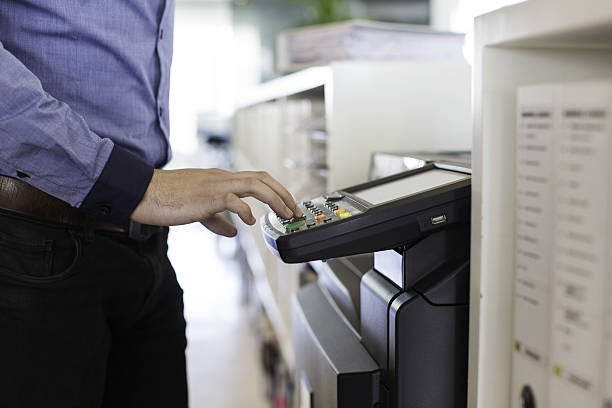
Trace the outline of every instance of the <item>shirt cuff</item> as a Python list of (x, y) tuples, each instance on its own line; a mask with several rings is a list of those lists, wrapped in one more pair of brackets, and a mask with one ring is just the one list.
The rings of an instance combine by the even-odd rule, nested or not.
[(101, 220), (118, 225), (124, 224), (140, 202), (152, 178), (154, 170), (152, 166), (115, 144), (113, 149), (98, 179), (84, 200), (80, 208), (85, 213)]

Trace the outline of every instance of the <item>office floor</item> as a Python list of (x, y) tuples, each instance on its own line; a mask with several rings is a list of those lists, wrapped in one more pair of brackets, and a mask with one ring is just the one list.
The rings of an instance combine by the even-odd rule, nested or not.
[(259, 408), (267, 407), (264, 396), (264, 379), (259, 363), (259, 350), (253, 333), (239, 299), (240, 288), (239, 271), (236, 264), (230, 259), (224, 259), (219, 255), (216, 238), (198, 224), (172, 228), (169, 240), (169, 254), (178, 276), (179, 281), (184, 290), (185, 314), (188, 324), (187, 334), (189, 343), (187, 351), (188, 374), (190, 394), (190, 407), (195, 408), (236, 408), (240, 407)]

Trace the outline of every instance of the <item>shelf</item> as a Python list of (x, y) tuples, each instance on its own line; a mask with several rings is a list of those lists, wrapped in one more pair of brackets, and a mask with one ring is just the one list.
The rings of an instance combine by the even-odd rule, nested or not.
[[(291, 318), (290, 299), (297, 287), (297, 275), (301, 265), (290, 265), (284, 264), (269, 251), (262, 239), (259, 222), (252, 226), (248, 226), (234, 215), (236, 225), (239, 231), (238, 238), (245, 253), (248, 265), (254, 277), (255, 287), (259, 299), (270, 321), (275, 335), (279, 344), (283, 358), (291, 370), (294, 366), (295, 358), (294, 354)], [(256, 200), (249, 198), (243, 199), (249, 204), (256, 219), (267, 213), (269, 208)], [(243, 170), (254, 170), (255, 168), (248, 159), (239, 150), (236, 154), (236, 161)]]
[(597, 0), (585, 2), (566, 0), (532, 0), (498, 10), (478, 17), (475, 22), (475, 31), (480, 40), (480, 45), (487, 46), (551, 47), (584, 48), (612, 48), (612, 2), (605, 0)]
[[(281, 313), (266, 275), (266, 266), (257, 248), (253, 237), (246, 228), (239, 228), (240, 232), (240, 242), (246, 253), (247, 263), (253, 274), (255, 283), (255, 288), (260, 301), (271, 324), (276, 337), (284, 360), (289, 368), (294, 368), (294, 354), (293, 350), (292, 337), (289, 332), (292, 328), (287, 328), (285, 324)], [(237, 220), (237, 225), (242, 221)]]
[(292, 74), (275, 79), (259, 85), (249, 90), (242, 94), (237, 104), (237, 110), (243, 108), (289, 96), (312, 90), (316, 88), (325, 86), (331, 78), (331, 69), (328, 67), (314, 67)]

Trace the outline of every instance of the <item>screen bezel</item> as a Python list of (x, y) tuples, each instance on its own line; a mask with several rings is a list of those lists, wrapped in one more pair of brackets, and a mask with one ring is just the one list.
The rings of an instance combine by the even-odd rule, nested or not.
[[(441, 192), (471, 184), (471, 177), (472, 173), (471, 168), (458, 164), (442, 163), (431, 163), (420, 168), (411, 170), (393, 175), (340, 190), (348, 196), (352, 200), (369, 208), (373, 208), (392, 204), (399, 201), (417, 199), (421, 198), (435, 192)], [(469, 177), (444, 184), (412, 195), (400, 197), (395, 199), (378, 204), (370, 203), (354, 194), (360, 191), (375, 187), (421, 173), (433, 170), (436, 169), (445, 170), (469, 175)]]

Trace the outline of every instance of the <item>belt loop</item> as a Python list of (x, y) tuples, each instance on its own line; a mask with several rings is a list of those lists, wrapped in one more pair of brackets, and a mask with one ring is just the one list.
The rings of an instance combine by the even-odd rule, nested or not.
[(74, 236), (81, 238), (84, 242), (89, 243), (94, 242), (95, 238), (95, 233), (94, 220), (88, 217), (85, 217), (82, 224), (82, 230), (75, 230), (74, 227), (68, 227), (69, 232)]
[(129, 222), (128, 234), (131, 239), (138, 241), (144, 241), (151, 237), (151, 233), (146, 233), (143, 229), (143, 224), (137, 222), (130, 219)]

